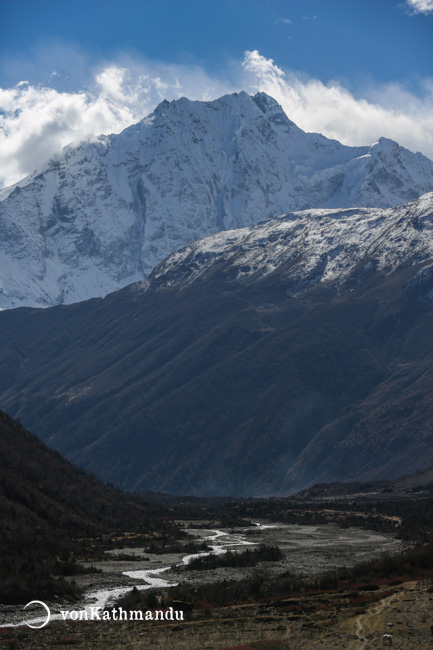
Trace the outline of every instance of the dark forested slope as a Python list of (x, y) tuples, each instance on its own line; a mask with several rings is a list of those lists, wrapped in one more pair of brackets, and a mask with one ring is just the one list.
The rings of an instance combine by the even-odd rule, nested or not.
[(78, 464), (124, 488), (162, 490), (176, 493), (256, 495), (301, 488), (316, 481), (389, 479), (433, 465), (433, 357), (433, 283), (430, 248), (433, 194), (425, 199), (392, 211), (343, 211), (294, 214), (245, 231), (232, 231), (200, 242), (168, 258), (144, 285), (134, 285), (101, 299), (43, 310), (22, 309), (0, 312), (0, 398), (2, 405), (50, 444)]

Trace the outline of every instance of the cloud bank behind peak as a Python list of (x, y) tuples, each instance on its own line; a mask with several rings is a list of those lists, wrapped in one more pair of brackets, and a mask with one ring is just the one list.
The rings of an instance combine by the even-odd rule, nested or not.
[(340, 82), (332, 81), (326, 83), (291, 70), (284, 70), (255, 50), (245, 52), (243, 62), (230, 62), (224, 72), (216, 77), (197, 65), (169, 64), (124, 56), (99, 67), (80, 89), (73, 91), (56, 89), (57, 75), (52, 73), (53, 84), (33, 85), (23, 81), (13, 87), (0, 89), (0, 187), (16, 182), (39, 166), (69, 143), (105, 133), (116, 133), (147, 116), (162, 99), (176, 99), (182, 96), (200, 100), (214, 99), (226, 93), (242, 90), (252, 93), (263, 91), (274, 97), (282, 106), (290, 119), (304, 130), (318, 132), (349, 145), (370, 144), (382, 136), (392, 138), (413, 151), (420, 151), (433, 159), (433, 78), (421, 78), (417, 94), (398, 83), (383, 85), (369, 84), (356, 96)]

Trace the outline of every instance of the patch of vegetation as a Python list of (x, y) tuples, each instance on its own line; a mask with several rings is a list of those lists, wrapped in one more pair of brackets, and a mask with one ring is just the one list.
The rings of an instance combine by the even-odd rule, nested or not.
[(277, 546), (263, 545), (255, 549), (247, 549), (241, 552), (229, 551), (221, 555), (217, 555), (213, 553), (209, 555), (192, 559), (185, 567), (186, 570), (211, 570), (223, 567), (230, 567), (234, 568), (243, 567), (253, 567), (262, 562), (275, 562), (281, 560), (283, 556), (280, 550)]
[(144, 557), (140, 556), (142, 555), (122, 552), (120, 553), (114, 554), (110, 554), (109, 558), (111, 562), (112, 561), (125, 561), (132, 562), (137, 561), (141, 562), (144, 561), (149, 561), (149, 557)]
[(180, 540), (176, 540), (164, 538), (156, 538), (144, 547), (143, 552), (153, 554), (181, 554), (185, 553), (186, 554), (211, 550), (210, 546), (203, 542), (183, 542)]

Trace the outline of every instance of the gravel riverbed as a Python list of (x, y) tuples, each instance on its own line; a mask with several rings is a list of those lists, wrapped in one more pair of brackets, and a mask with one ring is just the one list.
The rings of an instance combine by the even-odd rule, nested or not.
[[(146, 553), (142, 548), (124, 548), (107, 552), (104, 561), (91, 563), (103, 572), (74, 576), (74, 580), (86, 593), (85, 599), (78, 603), (52, 602), (46, 604), (51, 608), (51, 621), (60, 620), (63, 624), (59, 611), (67, 609), (81, 609), (97, 606), (103, 607), (135, 586), (139, 589), (161, 588), (180, 583), (200, 584), (222, 580), (239, 580), (260, 573), (274, 577), (289, 571), (297, 575), (315, 575), (368, 560), (385, 553), (395, 553), (402, 550), (402, 543), (391, 535), (378, 533), (357, 528), (342, 528), (331, 524), (310, 526), (283, 524), (257, 521), (253, 527), (211, 530), (187, 528), (187, 532), (197, 541), (205, 541), (217, 555), (230, 550), (240, 550), (262, 544), (278, 546), (284, 556), (279, 562), (267, 562), (253, 568), (235, 568), (225, 567), (207, 571), (192, 571), (184, 569), (190, 558), (208, 554), (204, 552), (188, 555), (179, 553), (157, 554)], [(41, 606), (36, 604), (33, 614), (30, 608), (23, 612), (22, 607), (0, 606), (0, 625), (16, 625), (22, 623), (25, 614), (27, 621), (43, 621)], [(115, 559), (126, 555), (135, 556), (135, 560)]]

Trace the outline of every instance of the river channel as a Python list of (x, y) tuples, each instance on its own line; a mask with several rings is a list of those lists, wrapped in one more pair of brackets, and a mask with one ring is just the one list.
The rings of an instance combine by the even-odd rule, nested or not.
[[(306, 526), (261, 522), (254, 522), (253, 526), (243, 528), (210, 530), (188, 528), (187, 532), (198, 542), (205, 542), (211, 550), (187, 555), (172, 553), (159, 555), (146, 553), (140, 548), (123, 548), (107, 552), (107, 561), (94, 563), (95, 568), (101, 569), (102, 573), (76, 576), (76, 581), (87, 594), (80, 603), (48, 603), (51, 613), (51, 620), (64, 620), (60, 610), (86, 610), (90, 618), (92, 609), (107, 607), (135, 587), (140, 590), (163, 589), (182, 583), (196, 584), (221, 580), (236, 580), (251, 576), (253, 572), (262, 571), (268, 576), (277, 576), (287, 571), (300, 575), (318, 574), (377, 557), (384, 553), (395, 553), (401, 550), (401, 542), (393, 536), (355, 528), (343, 529), (333, 525)], [(231, 550), (239, 550), (243, 547), (258, 544), (277, 545), (283, 553), (283, 559), (278, 562), (267, 562), (258, 568), (235, 568), (225, 567), (208, 571), (186, 571), (185, 567), (193, 558), (214, 554), (219, 555)], [(1, 625), (23, 625), (25, 621), (37, 627), (47, 619), (41, 605), (36, 604), (33, 609), (29, 607), (25, 612), (17, 608), (8, 608), (2, 612), (8, 618)], [(137, 558), (133, 561), (119, 559), (126, 554)]]

